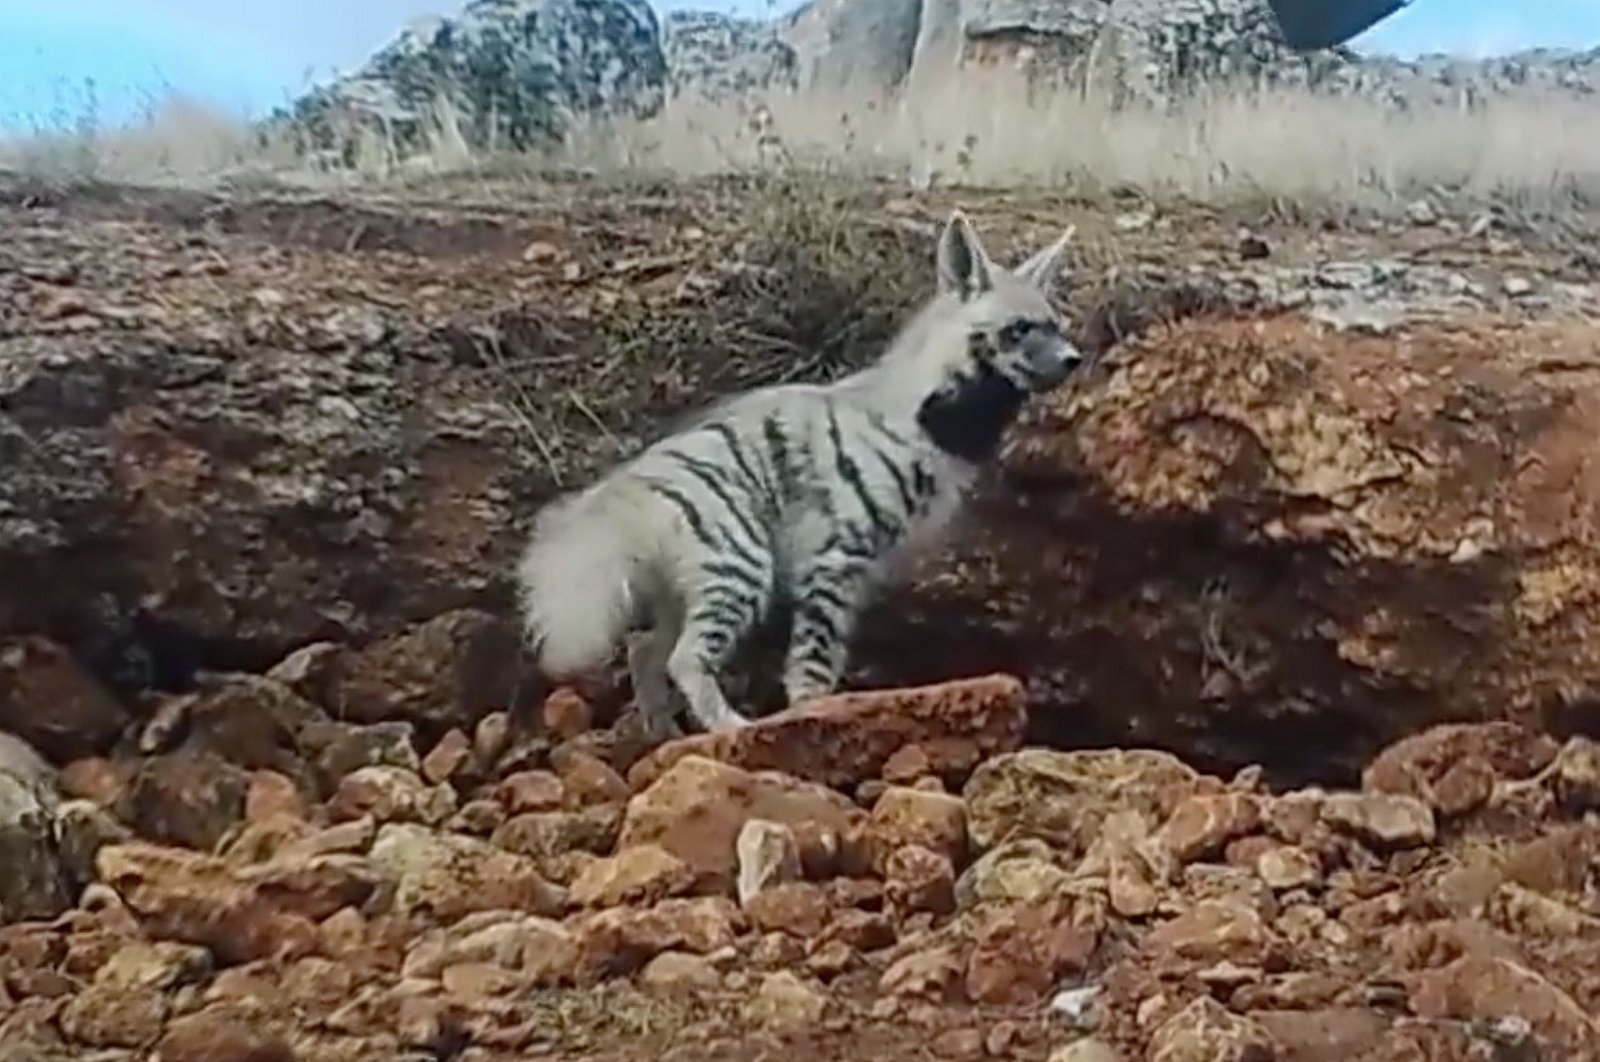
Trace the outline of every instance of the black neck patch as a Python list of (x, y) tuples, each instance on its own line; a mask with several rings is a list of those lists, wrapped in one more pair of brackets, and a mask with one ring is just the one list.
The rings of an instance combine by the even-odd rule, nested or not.
[(927, 398), (917, 412), (917, 422), (940, 450), (954, 457), (973, 463), (984, 462), (997, 451), (1003, 433), (1018, 414), (1027, 397), (1026, 393), (987, 364), (980, 363), (976, 375), (958, 380)]

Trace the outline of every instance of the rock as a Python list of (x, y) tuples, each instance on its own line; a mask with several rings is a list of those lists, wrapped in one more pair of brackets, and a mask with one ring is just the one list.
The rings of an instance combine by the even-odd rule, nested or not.
[(494, 830), (491, 840), (497, 846), (531, 858), (549, 874), (553, 875), (569, 865), (575, 855), (597, 855), (610, 852), (616, 846), (622, 826), (623, 808), (616, 806), (601, 806), (574, 812), (551, 812), (520, 815), (506, 821)]
[(379, 822), (414, 822), (432, 826), (440, 825), (457, 810), (455, 792), (447, 785), (428, 786), (414, 771), (392, 766), (361, 767), (342, 778), (328, 805), (329, 814), (338, 822), (370, 817)]
[(513, 624), (474, 609), (450, 611), (396, 636), (368, 646), (351, 657), (339, 691), (345, 717), (363, 723), (407, 721), (426, 731), (443, 732), (451, 727), (470, 728), (491, 711), (504, 709), (520, 681), (520, 638)]
[(735, 841), (735, 856), (737, 863), (735, 894), (741, 906), (747, 906), (751, 898), (760, 892), (783, 883), (799, 880), (803, 874), (798, 842), (793, 831), (786, 825), (761, 819), (748, 819), (740, 828)]
[(1217, 855), (1230, 840), (1248, 834), (1260, 825), (1262, 817), (1257, 799), (1247, 793), (1230, 792), (1189, 797), (1178, 805), (1161, 830), (1160, 839), (1177, 860), (1185, 863)]
[(71, 762), (61, 769), (58, 780), (62, 794), (72, 798), (91, 800), (103, 808), (119, 807), (132, 772), (128, 765), (120, 765), (101, 757), (86, 757)]
[(92, 985), (67, 1003), (61, 1012), (59, 1019), (63, 1033), (71, 1040), (90, 1047), (135, 1049), (149, 1047), (159, 1036), (170, 1010), (170, 1000), (154, 991), (126, 992), (108, 990)]
[(213, 753), (184, 751), (153, 757), (142, 761), (130, 780), (119, 815), (143, 837), (205, 851), (213, 850), (226, 834), (243, 819), (250, 774)]
[(545, 700), (541, 709), (541, 719), (546, 730), (563, 740), (574, 738), (590, 730), (593, 726), (593, 708), (575, 691), (568, 688), (554, 690)]
[(26, 759), (15, 749), (6, 753), (6, 763), (0, 771), (0, 924), (13, 920), (54, 918), (73, 903), (72, 891), (57, 844), (53, 821), (56, 797), (53, 777), (47, 772), (41, 777), (36, 761)]
[(631, 768), (628, 779), (636, 790), (653, 784), (685, 757), (709, 758), (751, 771), (772, 770), (836, 788), (848, 788), (879, 775), (888, 758), (909, 742), (940, 753), (935, 771), (966, 771), (983, 758), (1018, 746), (1025, 718), (1022, 683), (1009, 675), (992, 675), (921, 687), (843, 693), (821, 698), (798, 709), (762, 719), (735, 731), (697, 735), (663, 745)]
[(968, 998), (982, 1004), (1034, 1004), (1050, 993), (1063, 977), (1085, 971), (1098, 943), (1095, 934), (1073, 924), (1069, 909), (1058, 904), (1042, 903), (992, 909), (980, 920), (973, 934), (973, 949), (966, 965), (965, 985)]
[(817, 822), (840, 830), (860, 813), (847, 799), (827, 789), (770, 772), (753, 773), (695, 755), (677, 761), (656, 782), (629, 800), (618, 844), (622, 848), (655, 842), (687, 863), (696, 874), (699, 889), (731, 892), (735, 882), (737, 855), (734, 847), (741, 828), (752, 818), (780, 823)]
[(678, 952), (664, 952), (651, 959), (640, 972), (638, 979), (640, 986), (653, 991), (696, 995), (715, 991), (721, 986), (722, 978), (712, 963), (701, 955)]
[(1159, 1025), (1152, 1035), (1147, 1056), (1151, 1062), (1268, 1062), (1276, 1057), (1274, 1044), (1264, 1029), (1255, 1021), (1229, 1012), (1211, 999), (1198, 999)]
[(973, 773), (964, 790), (969, 833), (979, 851), (986, 851), (1009, 839), (1037, 838), (1081, 855), (1098, 835), (1101, 824), (1113, 808), (1143, 814), (1156, 823), (1167, 818), (1182, 799), (1190, 795), (1199, 781), (1194, 771), (1164, 752), (1119, 750), (1062, 752), (1042, 749), (1028, 749), (988, 760)]
[(198, 945), (209, 949), (222, 964), (235, 964), (267, 958), (307, 954), (317, 944), (314, 921), (294, 910), (296, 895), (284, 891), (288, 881), (268, 876), (258, 885), (243, 877), (220, 858), (135, 842), (105, 846), (98, 851), (96, 865), (99, 879), (114, 889), (151, 937)]
[(297, 1062), (298, 1055), (282, 1037), (250, 1020), (246, 1013), (234, 1014), (223, 1006), (172, 1019), (155, 1048), (155, 1062)]
[(879, 991), (885, 996), (933, 1003), (953, 1001), (959, 994), (963, 976), (963, 965), (957, 953), (951, 948), (939, 946), (910, 952), (895, 961), (884, 970), (879, 982)]
[(406, 823), (390, 823), (382, 826), (368, 856), (375, 870), (396, 882), (394, 902), (397, 911), (427, 910), (438, 921), (446, 922), (477, 911), (508, 909), (548, 916), (560, 913), (567, 902), (562, 890), (545, 879), (533, 860), (469, 837), (440, 833), (423, 826)]
[[(165, 707), (167, 712), (181, 714), (186, 720), (185, 748), (206, 750), (249, 770), (274, 769), (299, 780), (306, 770), (300, 754), (302, 733), (310, 726), (328, 721), (322, 709), (289, 687), (269, 678), (250, 674), (226, 673), (200, 675), (198, 690)], [(146, 731), (146, 745), (157, 739)]]
[(884, 899), (889, 908), (903, 916), (918, 912), (926, 912), (938, 915), (948, 914), (955, 909), (955, 873), (949, 858), (944, 854), (913, 844), (898, 849), (886, 860), (884, 869), (885, 883)]
[(548, 771), (530, 770), (517, 772), (506, 777), (495, 787), (495, 795), (511, 815), (560, 809), (565, 804), (565, 790), (560, 778)]
[(752, 925), (762, 932), (781, 933), (804, 940), (811, 940), (821, 936), (831, 914), (828, 894), (815, 883), (791, 881), (774, 885), (751, 895), (742, 906)]
[(615, 908), (590, 915), (580, 927), (580, 968), (589, 980), (629, 974), (656, 956), (666, 951), (684, 951), (702, 955), (709, 955), (732, 944), (742, 923), (738, 909), (722, 896), (667, 900), (648, 909)]
[(1383, 794), (1338, 793), (1329, 795), (1322, 803), (1321, 814), (1324, 821), (1353, 834), (1367, 843), (1385, 848), (1403, 848), (1431, 844), (1435, 837), (1433, 810), (1416, 798)]
[(1340, 1062), (1345, 1059), (1383, 1056), (1370, 1053), (1380, 1050), (1392, 1024), (1388, 1016), (1376, 1010), (1356, 1007), (1304, 1010), (1260, 1011), (1250, 1015), (1278, 1047), (1280, 1056), (1312, 1062)]
[[(1586, 578), (1556, 575), (1583, 564), (1600, 497), (1567, 475), (1411, 475), (1419, 439), (1432, 469), (1473, 467), (1483, 449), (1520, 452), (1550, 468), (1585, 468), (1592, 457), (1577, 442), (1600, 391), (1548, 370), (1551, 356), (1589, 359), (1593, 337), (1575, 322), (1516, 323), (1496, 317), (1470, 327), (1406, 319), (1391, 337), (1339, 334), (1290, 313), (1267, 320), (1198, 317), (1133, 338), (1089, 395), (1069, 388), (1029, 409), (1000, 458), (1008, 483), (1029, 485), (996, 498), (961, 554), (964, 576), (948, 593), (984, 616), (983, 625), (916, 626), (924, 654), (967, 658), (980, 637), (985, 659), (1026, 660), (1031, 683), (1070, 688), (1074, 730), (1099, 727), (1117, 743), (1196, 753), (1228, 766), (1269, 761), (1279, 773), (1309, 777), (1360, 769), (1379, 746), (1437, 723), (1563, 715), (1540, 690), (1591, 688), (1600, 674), (1600, 640), (1590, 636)], [(1444, 431), (1438, 419), (1466, 375), (1481, 389), (1483, 407), (1468, 430)], [(1196, 650), (1222, 623), (1232, 646), (1249, 646), (1250, 668), (1233, 673)], [(1204, 529), (1207, 546), (1179, 571), (1168, 562), (1177, 525)], [(1562, 411), (1537, 428), (1496, 418), (1524, 407)], [(1410, 691), (1402, 708), (1371, 713), (1398, 681)], [(1308, 678), (1307, 653), (1323, 653), (1330, 667)], [(1457, 616), (1510, 616), (1462, 630)], [(1082, 581), (1040, 578), (1039, 572), (1085, 572)], [(1306, 705), (1291, 723), (1281, 713), (1287, 702)], [(897, 626), (873, 634), (887, 641), (908, 630)]]
[(102, 753), (118, 738), (129, 720), (125, 709), (102, 684), (82, 669), (65, 649), (41, 637), (0, 638), (0, 728), (21, 738), (47, 756), (59, 761)]
[(1567, 806), (1579, 811), (1600, 807), (1600, 743), (1585, 737), (1572, 737), (1561, 749), (1554, 764), (1554, 786), (1559, 797)]
[(287, 688), (300, 697), (328, 711), (338, 706), (338, 690), (344, 680), (344, 671), (348, 661), (348, 650), (337, 642), (319, 641), (302, 646), (290, 653), (266, 672), (267, 678)]
[(1056, 851), (1036, 838), (1004, 843), (990, 850), (965, 871), (957, 881), (955, 893), (958, 906), (966, 910), (985, 903), (1026, 903), (1046, 899), (1061, 892), (1072, 876), (1061, 864)]
[(1262, 881), (1270, 888), (1280, 891), (1308, 887), (1322, 878), (1322, 868), (1316, 856), (1295, 846), (1275, 845), (1263, 851), (1254, 862), (1255, 869)]
[(1256, 963), (1271, 940), (1271, 933), (1258, 911), (1236, 900), (1204, 900), (1179, 916), (1156, 927), (1145, 938), (1143, 947), (1158, 953), (1164, 952), (1188, 959), (1211, 962), (1227, 959), (1240, 963)]
[(641, 0), (604, 0), (600, 4), (566, 0), (473, 0), (455, 18), (436, 17), (415, 21), (356, 71), (295, 101), (289, 121), (323, 151), (336, 149), (335, 132), (343, 127), (386, 132), (405, 155), (425, 149), (434, 105), (443, 85), (452, 87), (459, 99), (461, 136), (474, 148), (522, 150), (562, 140), (583, 120), (632, 115), (648, 117), (662, 106), (668, 76), (656, 13)]
[(597, 757), (587, 753), (573, 751), (552, 759), (553, 765), (560, 778), (567, 805), (571, 807), (585, 807), (602, 804), (621, 804), (629, 798), (631, 791), (625, 781), (613, 768)]
[(421, 762), (421, 774), (429, 784), (438, 785), (452, 782), (467, 769), (473, 754), (471, 741), (461, 729), (453, 728), (445, 733)]
[(467, 916), (451, 928), (431, 931), (409, 947), (402, 968), (408, 978), (438, 977), (448, 968), (471, 964), (492, 964), (521, 975), (527, 985), (538, 987), (573, 983), (579, 974), (579, 938), (565, 925), (545, 918), (502, 911), (489, 911)]
[(826, 1010), (827, 1000), (823, 992), (785, 970), (766, 975), (746, 1011), (747, 1019), (757, 1026), (781, 1033), (797, 1033), (809, 1030), (819, 1025)]
[(1486, 802), (1497, 778), (1520, 779), (1534, 775), (1553, 762), (1559, 747), (1549, 737), (1508, 722), (1445, 724), (1403, 738), (1382, 751), (1362, 773), (1364, 790), (1414, 797), (1428, 804), (1441, 815), (1454, 816), (1467, 813)]
[(1094, 1037), (1084, 1037), (1058, 1049), (1050, 1055), (1049, 1062), (1123, 1062), (1123, 1056), (1107, 1043)]
[(347, 775), (363, 768), (386, 766), (419, 773), (421, 766), (415, 747), (415, 730), (410, 723), (393, 722), (362, 726), (339, 723), (320, 723), (307, 727), (300, 736), (303, 744), (316, 758), (316, 766), (325, 784), (331, 786)]
[(261, 823), (279, 817), (303, 820), (308, 817), (305, 800), (291, 778), (275, 771), (264, 770), (254, 772), (249, 776), (244, 803), (244, 817), (247, 822)]
[(694, 885), (694, 876), (688, 865), (657, 845), (642, 845), (623, 849), (614, 856), (598, 859), (586, 865), (573, 882), (569, 891), (570, 900), (577, 905), (592, 907), (612, 907), (627, 904), (651, 905), (661, 900), (687, 892)]
[(65, 802), (57, 807), (54, 814), (54, 828), (60, 868), (72, 894), (94, 879), (98, 850), (108, 844), (124, 843), (134, 839), (132, 833), (102, 807), (89, 801), (74, 800)]
[(1594, 1019), (1566, 992), (1535, 971), (1509, 959), (1468, 954), (1437, 970), (1424, 971), (1411, 995), (1411, 1007), (1421, 1018), (1483, 1022), (1516, 1019), (1526, 1022), (1537, 1038), (1562, 1056), (1593, 1050), (1600, 1036)]
[(880, 871), (893, 853), (908, 845), (920, 846), (942, 855), (956, 868), (965, 865), (967, 850), (965, 806), (961, 798), (948, 794), (891, 785), (875, 802), (867, 828), (873, 863)]

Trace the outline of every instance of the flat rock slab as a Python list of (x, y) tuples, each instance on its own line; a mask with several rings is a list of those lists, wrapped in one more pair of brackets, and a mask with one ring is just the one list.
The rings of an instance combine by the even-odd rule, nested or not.
[(633, 766), (628, 779), (635, 791), (646, 788), (683, 757), (697, 755), (753, 771), (771, 770), (837, 788), (848, 788), (880, 775), (889, 758), (915, 745), (925, 757), (927, 774), (970, 770), (979, 760), (1019, 747), (1026, 722), (1025, 688), (1017, 677), (1000, 673), (916, 687), (850, 692), (820, 698), (808, 705), (776, 714), (736, 731), (696, 735), (664, 744)]

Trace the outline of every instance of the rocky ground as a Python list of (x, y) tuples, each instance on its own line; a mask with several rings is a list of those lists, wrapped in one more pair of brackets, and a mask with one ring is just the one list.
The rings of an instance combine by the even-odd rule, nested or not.
[(730, 183), (602, 188), (580, 182), (518, 189), (471, 185), (341, 201), (5, 186), (0, 203), (0, 1041), (8, 1059), (859, 1058), (1418, 1060), (1600, 1058), (1599, 750), (1590, 740), (1600, 595), (1588, 426), (1599, 397), (1596, 262), (1586, 224), (1419, 201), (1390, 217), (1157, 208), (1142, 200), (963, 195), (985, 236), (1007, 256), (1074, 222), (1083, 236), (1070, 297), (1084, 343), (1108, 356), (1097, 370), (1020, 427), (964, 541), (869, 622), (850, 686), (876, 687), (733, 736), (642, 748), (615, 684), (551, 691), (526, 670), (506, 615), (506, 568), (534, 508), (714, 392), (776, 377), (825, 377), (866, 357), (929, 277), (932, 235), (951, 194)]

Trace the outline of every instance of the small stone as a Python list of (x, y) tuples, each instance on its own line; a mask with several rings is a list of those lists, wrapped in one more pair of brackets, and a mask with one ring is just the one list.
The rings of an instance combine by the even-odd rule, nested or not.
[(792, 973), (781, 971), (766, 976), (747, 1008), (747, 1017), (756, 1025), (779, 1033), (799, 1033), (815, 1027), (821, 1022), (826, 1008), (826, 996), (818, 989), (802, 981)]
[(519, 635), (514, 623), (479, 610), (464, 608), (441, 614), (398, 635), (372, 643), (351, 655), (338, 692), (344, 718), (363, 723), (406, 721), (426, 731), (474, 727), (487, 713), (504, 709), (507, 692), (516, 689), (522, 676)]
[(1322, 804), (1321, 813), (1324, 822), (1353, 834), (1367, 843), (1387, 848), (1405, 848), (1429, 844), (1435, 839), (1435, 825), (1432, 809), (1421, 801), (1411, 797), (1389, 794), (1359, 793), (1339, 793), (1328, 795)]
[(130, 721), (128, 714), (116, 697), (74, 659), (68, 651), (45, 639), (36, 637), (0, 638), (0, 729), (14, 734), (56, 763), (101, 753), (113, 743)]
[(954, 867), (964, 865), (967, 847), (965, 806), (961, 798), (948, 794), (907, 787), (889, 787), (875, 803), (867, 829), (875, 865), (880, 871), (893, 853), (907, 845), (916, 845), (944, 855)]
[(333, 642), (317, 642), (302, 647), (292, 652), (267, 672), (266, 677), (287, 687), (300, 697), (325, 709), (333, 709), (337, 704), (335, 697), (338, 686), (342, 681), (348, 653), (344, 646)]
[(1169, 952), (1184, 958), (1209, 961), (1231, 958), (1242, 963), (1250, 963), (1259, 958), (1269, 942), (1269, 931), (1258, 912), (1238, 900), (1204, 900), (1178, 917), (1155, 928), (1145, 937), (1144, 946), (1154, 952)]
[(1149, 1062), (1269, 1062), (1276, 1057), (1272, 1039), (1261, 1026), (1250, 1019), (1232, 1014), (1212, 1000), (1203, 998), (1194, 1002), (1162, 1023), (1151, 1036), (1148, 1054)]
[(1217, 855), (1229, 841), (1254, 831), (1261, 823), (1260, 804), (1254, 796), (1239, 792), (1191, 796), (1180, 803), (1162, 828), (1159, 839), (1179, 862), (1187, 863)]
[(1085, 1037), (1059, 1048), (1050, 1055), (1049, 1062), (1124, 1062), (1124, 1057), (1105, 1041), (1092, 1037)]
[(155, 1049), (155, 1062), (296, 1062), (297, 1054), (281, 1037), (261, 1027), (244, 1013), (236, 1015), (220, 1007), (173, 1019), (167, 1026)]
[(820, 936), (828, 921), (830, 906), (826, 892), (814, 883), (792, 881), (771, 886), (752, 895), (743, 906), (753, 925), (765, 932), (782, 932), (801, 939), (809, 940)]
[(1568, 740), (1556, 757), (1553, 774), (1555, 790), (1559, 799), (1569, 808), (1580, 812), (1600, 807), (1600, 743), (1582, 735)]
[(512, 739), (512, 726), (509, 714), (504, 711), (494, 711), (485, 715), (474, 728), (472, 744), (474, 759), (481, 771), (489, 772), (510, 747)]
[(260, 770), (250, 775), (245, 797), (244, 817), (247, 822), (264, 822), (277, 817), (283, 817), (303, 820), (307, 818), (307, 810), (304, 798), (290, 778), (276, 771)]
[(584, 698), (575, 691), (568, 688), (562, 688), (553, 692), (545, 699), (541, 711), (541, 717), (545, 728), (561, 739), (571, 739), (593, 728), (593, 709)]
[(1411, 224), (1421, 227), (1436, 225), (1440, 219), (1439, 210), (1427, 199), (1418, 199), (1408, 204), (1405, 209), (1406, 218)]
[(798, 842), (793, 832), (788, 826), (762, 819), (750, 819), (741, 826), (735, 842), (735, 853), (737, 861), (736, 894), (741, 906), (746, 906), (756, 894), (774, 886), (801, 879), (802, 870)]
[(1534, 292), (1534, 285), (1528, 278), (1516, 275), (1508, 275), (1502, 279), (1502, 287), (1506, 295), (1514, 299), (1526, 297)]
[(466, 734), (458, 728), (452, 728), (446, 732), (421, 762), (421, 774), (429, 784), (438, 785), (453, 781), (463, 773), (472, 759), (472, 744)]
[(617, 855), (595, 860), (583, 869), (572, 883), (569, 894), (572, 903), (592, 907), (612, 907), (627, 904), (649, 904), (690, 891), (695, 876), (684, 862), (655, 844), (622, 849)]
[(721, 986), (722, 978), (711, 961), (704, 956), (680, 952), (663, 952), (652, 959), (645, 965), (638, 978), (639, 984), (646, 989), (663, 992), (703, 993), (717, 990)]
[(957, 997), (962, 978), (962, 964), (955, 951), (947, 947), (935, 947), (906, 954), (889, 966), (880, 978), (879, 989), (884, 996), (936, 1003), (953, 1001)]
[(416, 772), (394, 766), (374, 766), (357, 769), (341, 779), (328, 805), (329, 814), (336, 820), (352, 820), (370, 816), (379, 822), (416, 822), (428, 825), (440, 825), (456, 811), (457, 803), (454, 791), (447, 785), (428, 786)]
[(495, 799), (477, 799), (466, 803), (444, 824), (447, 830), (479, 837), (489, 837), (507, 821), (506, 809)]
[(210, 852), (244, 816), (249, 774), (214, 754), (202, 751), (183, 751), (144, 759), (129, 783), (119, 816), (145, 838)]
[(768, 772), (752, 773), (712, 760), (692, 756), (677, 761), (655, 783), (629, 800), (619, 841), (622, 847), (655, 842), (685, 860), (697, 873), (699, 887), (709, 891), (733, 891), (737, 864), (736, 841), (745, 823), (756, 818), (783, 824), (812, 821), (840, 830), (861, 812), (831, 789)]
[(565, 791), (560, 778), (551, 772), (539, 770), (518, 771), (504, 779), (495, 787), (495, 794), (511, 815), (559, 810), (565, 802)]
[(1295, 846), (1279, 845), (1267, 849), (1256, 858), (1255, 867), (1257, 874), (1266, 885), (1276, 891), (1284, 891), (1307, 887), (1320, 880), (1322, 871), (1319, 861), (1315, 855)]
[(570, 807), (582, 807), (625, 802), (632, 794), (626, 782), (612, 767), (596, 756), (582, 751), (570, 751), (553, 758), (553, 764), (562, 784), (566, 805)]
[(381, 828), (369, 854), (373, 866), (396, 883), (394, 902), (397, 912), (425, 910), (441, 923), (472, 912), (504, 908), (542, 915), (559, 914), (566, 906), (565, 892), (544, 878), (534, 861), (466, 836), (438, 833), (423, 826), (407, 823), (389, 823)]
[(885, 900), (891, 909), (904, 915), (916, 912), (925, 912), (937, 915), (947, 914), (955, 910), (954, 871), (947, 855), (911, 843), (898, 849), (889, 857), (885, 870)]
[(894, 752), (885, 762), (882, 769), (882, 780), (889, 785), (909, 785), (921, 778), (934, 773), (933, 761), (928, 752), (922, 745), (913, 743), (904, 746)]
[(110, 808), (117, 805), (128, 784), (129, 771), (102, 757), (87, 757), (69, 762), (59, 773), (58, 783), (63, 794), (71, 798), (90, 800), (102, 807)]

